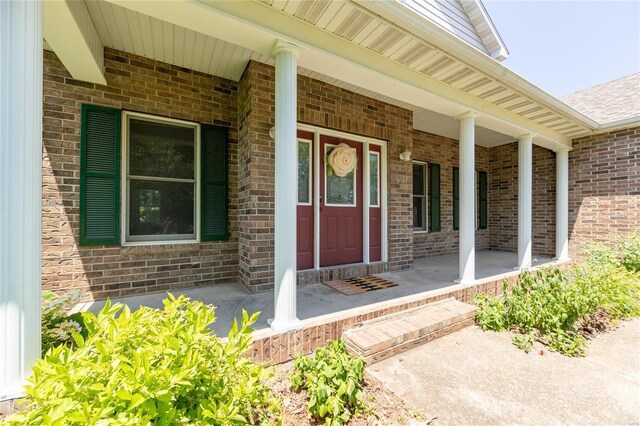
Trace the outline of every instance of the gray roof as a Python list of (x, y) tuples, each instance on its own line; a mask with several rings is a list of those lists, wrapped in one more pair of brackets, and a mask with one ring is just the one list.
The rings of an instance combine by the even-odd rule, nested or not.
[(580, 90), (560, 98), (564, 102), (578, 111), (586, 115), (601, 124), (604, 124), (620, 120), (636, 117), (640, 117), (640, 73), (637, 73), (592, 87)]

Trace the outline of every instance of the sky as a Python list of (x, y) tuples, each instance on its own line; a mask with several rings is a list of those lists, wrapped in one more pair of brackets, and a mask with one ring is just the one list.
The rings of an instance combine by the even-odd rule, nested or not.
[(616, 1), (588, 1), (582, 0), (557, 1), (482, 0), (510, 53), (509, 58), (501, 63), (539, 87), (558, 97), (640, 71), (640, 0)]

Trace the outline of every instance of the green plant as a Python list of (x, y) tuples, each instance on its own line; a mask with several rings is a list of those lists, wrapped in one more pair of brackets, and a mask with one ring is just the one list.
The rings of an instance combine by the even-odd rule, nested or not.
[(529, 353), (536, 339), (547, 343), (551, 349), (557, 350), (568, 355), (582, 355), (581, 346), (578, 342), (573, 346), (566, 342), (584, 339), (573, 329), (576, 321), (595, 309), (598, 303), (594, 293), (580, 288), (561, 271), (555, 269), (547, 273), (540, 271), (533, 273), (526, 271), (520, 274), (517, 284), (509, 291), (505, 285), (502, 299), (480, 294), (475, 297), (478, 308), (476, 312), (476, 321), (485, 330), (503, 331), (512, 330), (517, 333), (513, 339), (513, 344)]
[(512, 339), (514, 345), (528, 353), (532, 350), (537, 337), (535, 332), (530, 332), (523, 334), (515, 334)]
[(26, 389), (28, 408), (6, 420), (8, 425), (152, 425), (199, 425), (274, 424), (279, 421), (279, 402), (262, 382), (273, 373), (242, 355), (251, 348), (251, 325), (256, 321), (258, 313), (250, 316), (244, 311), (241, 324), (234, 323), (225, 342), (217, 338), (208, 327), (215, 321), (214, 308), (181, 296), (176, 298), (169, 294), (162, 310), (142, 308), (132, 313), (127, 307), (107, 303), (97, 316), (89, 313), (83, 313), (88, 333), (87, 339), (74, 332), (77, 350), (63, 345), (52, 349), (36, 364)]
[(70, 314), (70, 310), (80, 301), (83, 296), (82, 292), (75, 290), (60, 295), (47, 291), (43, 292), (42, 297), (42, 354), (44, 354), (50, 349), (58, 345), (74, 346), (75, 342), (73, 338), (73, 333), (79, 333), (86, 339), (87, 333), (82, 314), (78, 312)]
[(627, 240), (622, 244), (622, 255), (621, 264), (628, 270), (634, 272), (640, 272), (640, 234), (633, 235)]
[(324, 420), (327, 425), (338, 425), (348, 422), (352, 416), (360, 414), (366, 410), (362, 388), (365, 363), (363, 359), (349, 355), (346, 351), (344, 344), (341, 340), (329, 342), (327, 347), (317, 349), (312, 357), (298, 356), (294, 361), (294, 369), (291, 376), (292, 386), (295, 390), (305, 389), (309, 397), (307, 408), (309, 414), (320, 420)]
[(607, 330), (610, 319), (627, 319), (640, 316), (640, 274), (626, 265), (622, 259), (632, 259), (639, 243), (634, 239), (620, 243), (620, 255), (615, 247), (599, 243), (591, 246), (588, 252), (589, 258), (584, 264), (576, 266), (567, 274), (557, 269), (546, 272), (538, 271), (533, 274), (527, 271), (519, 275), (517, 284), (509, 291), (505, 280), (502, 298), (480, 294), (476, 295), (475, 302), (478, 307), (475, 320), (484, 330), (505, 331), (510, 330), (517, 333), (513, 338), (513, 344), (529, 352), (536, 340), (548, 345), (550, 349), (572, 356), (583, 356), (587, 345), (586, 337), (600, 330)]

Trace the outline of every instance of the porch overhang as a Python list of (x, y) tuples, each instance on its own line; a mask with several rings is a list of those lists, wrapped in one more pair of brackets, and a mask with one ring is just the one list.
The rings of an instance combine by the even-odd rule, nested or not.
[(76, 1), (57, 0), (44, 2), (44, 38), (49, 46), (54, 50), (67, 69), (75, 79), (105, 85), (107, 83), (103, 73), (103, 46), (84, 2)]
[[(343, 83), (373, 90), (382, 96), (452, 117), (469, 110), (478, 112), (477, 124), (515, 139), (519, 135), (529, 132), (537, 133), (536, 144), (555, 150), (569, 147), (573, 138), (591, 134), (597, 124), (531, 84), (486, 55), (461, 42), (447, 32), (406, 20), (403, 26), (409, 28), (410, 32), (393, 22), (400, 17), (391, 16), (392, 3), (371, 2), (372, 11), (355, 2), (340, 2), (353, 13), (366, 14), (381, 25), (402, 35), (401, 39), (379, 52), (371, 48), (370, 42), (380, 31), (371, 33), (368, 39), (363, 36), (350, 40), (335, 33), (341, 22), (350, 13), (342, 12), (333, 17), (331, 28), (324, 21), (309, 22), (296, 16), (296, 11), (259, 1), (235, 2), (216, 2), (211, 0), (166, 2), (159, 4), (148, 2), (129, 2), (122, 0), (105, 0), (110, 3), (240, 46), (253, 52), (251, 59), (270, 63), (269, 54), (274, 42), (280, 38), (306, 48), (299, 61), (299, 66)], [(306, 0), (305, 7), (313, 8), (316, 2)], [(421, 45), (423, 54), (416, 53)]]

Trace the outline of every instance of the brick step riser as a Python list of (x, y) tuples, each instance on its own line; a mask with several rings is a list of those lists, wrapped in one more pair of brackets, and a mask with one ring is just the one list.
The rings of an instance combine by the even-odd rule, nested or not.
[[(393, 342), (392, 345), (394, 346), (434, 333), (441, 329), (449, 327), (460, 322), (474, 319), (474, 312), (470, 312), (438, 322), (430, 324), (422, 328), (398, 336), (392, 337), (390, 336), (387, 342)], [(381, 350), (376, 350), (375, 346), (368, 350), (350, 341), (349, 336), (349, 332), (346, 332), (344, 337), (346, 342), (360, 355), (366, 357)]]
[(368, 353), (364, 353), (361, 349), (356, 347), (350, 343), (348, 337), (345, 340), (346, 346), (349, 351), (354, 354), (363, 357), (369, 366), (370, 365), (390, 357), (404, 352), (421, 345), (466, 327), (474, 324), (473, 316), (470, 318), (464, 318), (445, 326), (440, 327), (433, 331), (411, 339), (403, 340), (393, 346), (377, 352)]

